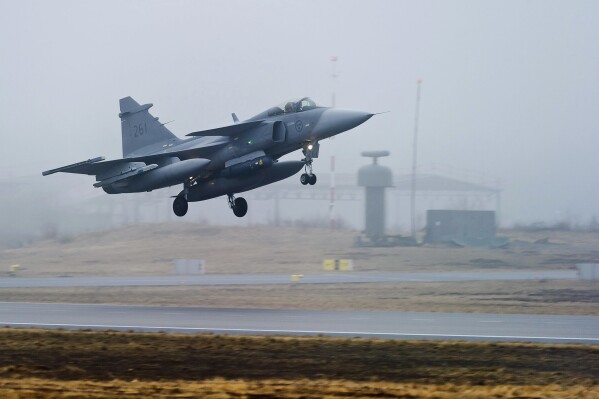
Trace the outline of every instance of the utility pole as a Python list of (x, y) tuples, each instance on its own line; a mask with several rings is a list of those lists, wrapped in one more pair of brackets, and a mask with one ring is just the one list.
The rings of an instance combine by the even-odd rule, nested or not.
[(414, 239), (416, 239), (416, 204), (415, 200), (416, 194), (416, 184), (417, 162), (417, 142), (418, 134), (419, 114), (421, 91), (421, 80), (418, 80), (417, 83), (416, 103), (415, 112), (414, 129), (413, 144), (413, 160), (412, 164), (411, 187), (411, 234)]
[[(330, 192), (329, 215), (329, 229), (335, 229), (336, 227), (334, 210), (335, 206), (335, 157), (334, 152), (331, 156), (330, 168)], [(337, 56), (331, 56), (330, 60), (332, 65), (332, 72), (331, 76), (332, 82), (332, 89), (331, 106), (335, 108), (336, 102), (335, 83), (338, 76), (336, 69), (336, 65), (338, 58)]]

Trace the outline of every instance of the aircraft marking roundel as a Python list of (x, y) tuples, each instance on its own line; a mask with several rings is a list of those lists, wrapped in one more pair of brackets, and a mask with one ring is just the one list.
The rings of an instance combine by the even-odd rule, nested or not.
[(297, 120), (295, 123), (295, 127), (298, 132), (301, 132), (303, 128), (303, 126), (304, 126), (302, 121), (301, 120)]

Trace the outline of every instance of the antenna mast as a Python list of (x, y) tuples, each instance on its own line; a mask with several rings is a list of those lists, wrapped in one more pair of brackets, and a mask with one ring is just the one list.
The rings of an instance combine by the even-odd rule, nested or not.
[[(335, 206), (335, 157), (334, 152), (330, 159), (330, 192), (329, 215), (329, 229), (335, 229), (336, 227), (334, 210)], [(335, 83), (338, 76), (336, 69), (336, 65), (338, 58), (337, 56), (331, 56), (330, 59), (332, 66), (332, 72), (331, 76), (332, 82), (332, 89), (331, 106), (335, 108), (336, 102)]]
[(416, 204), (415, 200), (416, 190), (417, 157), (417, 145), (419, 121), (419, 115), (421, 92), (421, 80), (417, 80), (417, 85), (416, 102), (414, 126), (413, 147), (413, 161), (412, 165), (411, 188), (411, 234), (414, 239), (416, 239)]

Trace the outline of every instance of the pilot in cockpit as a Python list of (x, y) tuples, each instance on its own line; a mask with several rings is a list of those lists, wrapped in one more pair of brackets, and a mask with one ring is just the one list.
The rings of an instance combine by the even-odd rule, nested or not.
[(295, 103), (291, 102), (287, 102), (285, 106), (285, 113), (289, 113), (294, 112), (295, 108)]

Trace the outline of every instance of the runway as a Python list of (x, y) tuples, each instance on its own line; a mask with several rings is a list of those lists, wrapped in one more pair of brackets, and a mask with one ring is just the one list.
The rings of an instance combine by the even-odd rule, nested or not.
[(387, 312), (377, 311), (327, 311), (268, 309), (234, 309), (77, 304), (22, 303), (0, 302), (0, 326), (108, 330), (128, 330), (152, 332), (201, 333), (266, 335), (314, 335), (400, 339), (461, 340), (476, 341), (512, 341), (558, 343), (578, 343), (599, 344), (599, 316), (533, 315), (503, 314)]
[[(179, 285), (198, 286), (225, 285), (263, 285), (290, 284), (290, 274), (209, 275), (203, 275), (155, 276), (121, 277), (52, 277), (46, 278), (24, 277), (16, 277), (0, 278), (0, 288), (82, 287), (111, 287), (134, 286), (175, 286)], [(453, 272), (339, 272), (324, 274), (306, 274), (295, 284), (372, 283), (397, 282), (436, 282), (522, 280), (555, 280), (578, 279), (577, 272), (568, 270), (537, 270), (533, 271), (510, 271), (476, 272), (459, 271)]]

